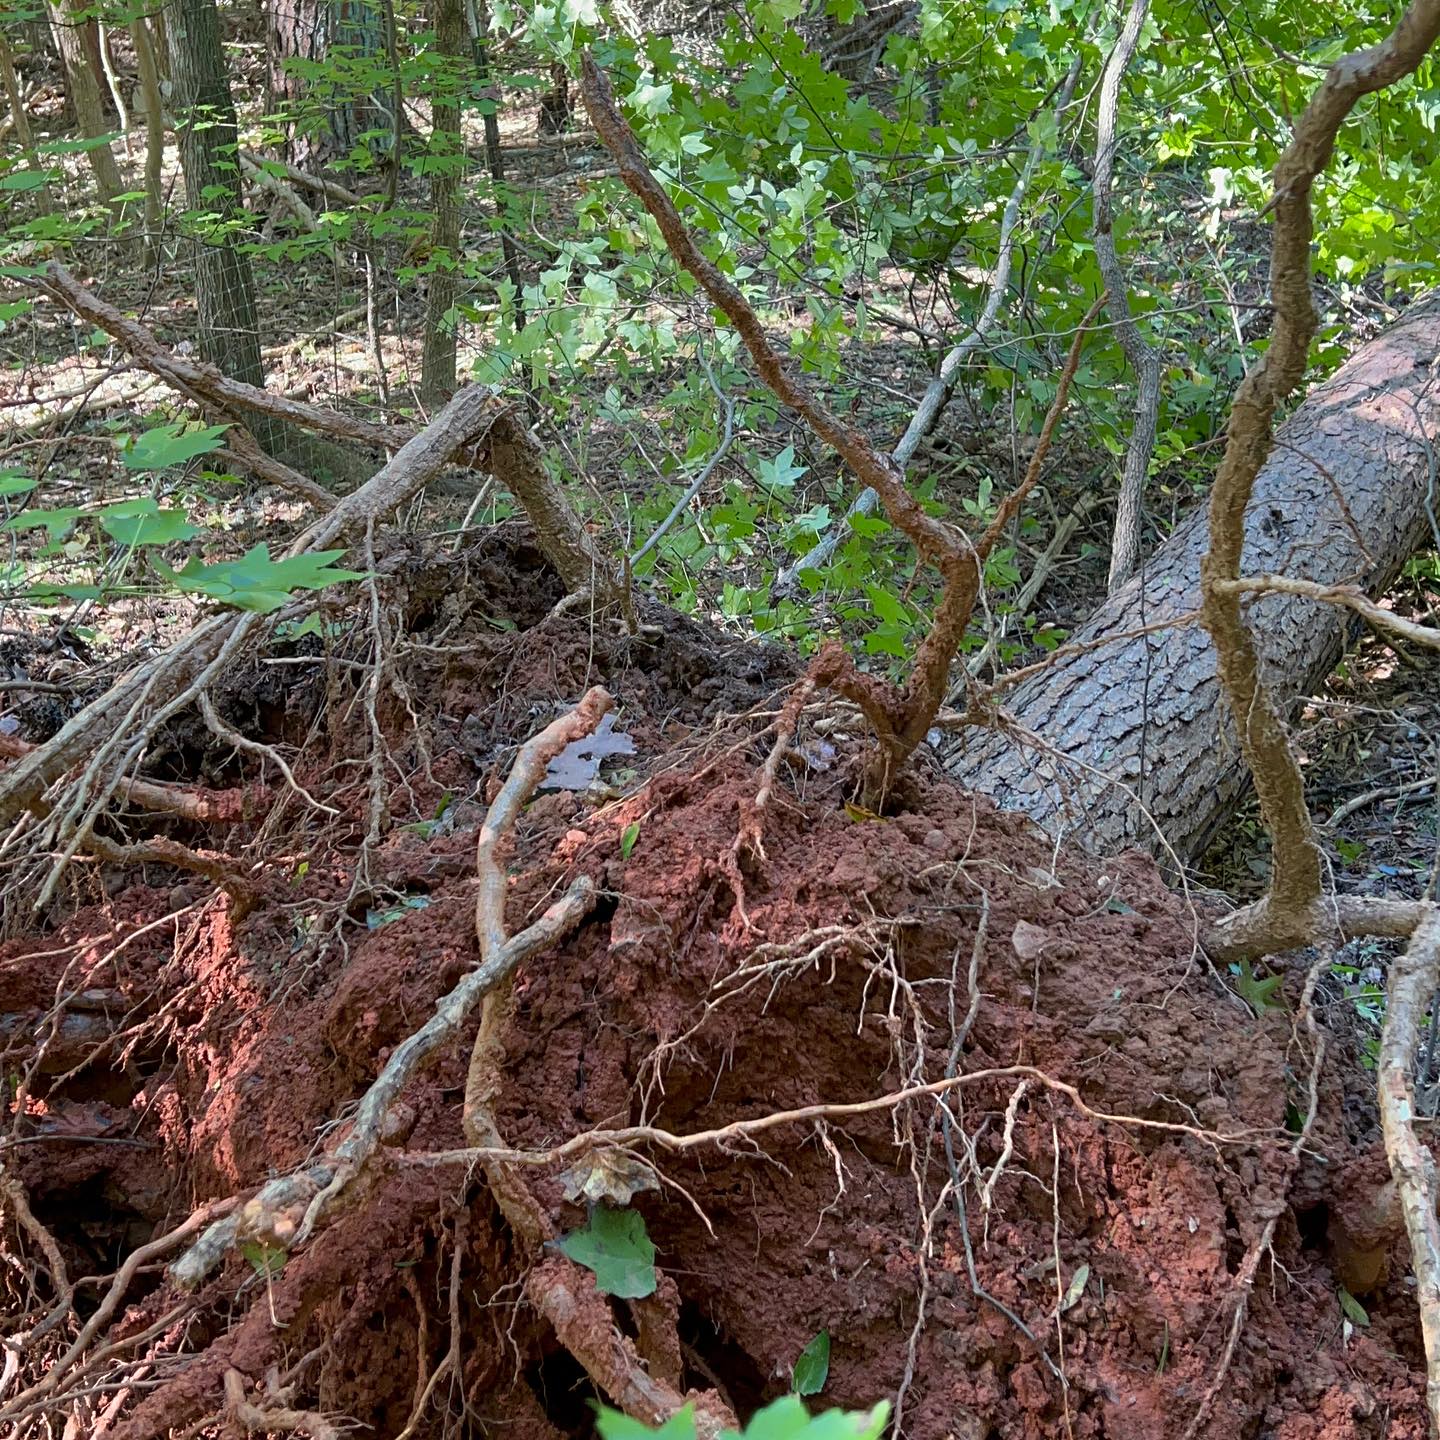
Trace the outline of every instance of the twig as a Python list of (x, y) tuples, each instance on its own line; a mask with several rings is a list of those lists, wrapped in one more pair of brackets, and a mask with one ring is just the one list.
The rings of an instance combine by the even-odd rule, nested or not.
[[(397, 1047), (358, 1105), (347, 1138), (325, 1156), (301, 1170), (268, 1182), (238, 1214), (213, 1227), (172, 1266), (171, 1275), (182, 1288), (194, 1288), (224, 1257), (234, 1243), (259, 1237), (288, 1249), (301, 1246), (379, 1148), (390, 1109), (413, 1078), (456, 1034), (479, 1002), (527, 957), (563, 938), (589, 911), (596, 892), (588, 876), (577, 877), (565, 894), (519, 935), (505, 939), (503, 915), (505, 876), (495, 859), (496, 848), (511, 826), (525, 797), (537, 784), (547, 762), (572, 739), (591, 730), (612, 703), (609, 694), (598, 687), (589, 691), (575, 711), (555, 722), (523, 747), (505, 787), (490, 808), (479, 842), (478, 868), (477, 931), (481, 936), (482, 962), (437, 1003), (435, 1016)], [(498, 908), (498, 924), (487, 917)]]
[[(107, 332), (133, 355), (139, 364), (181, 392), (229, 413), (252, 413), (385, 452), (399, 452), (412, 441), (432, 431), (401, 424), (378, 424), (312, 405), (230, 379), (210, 364), (179, 355), (161, 344), (151, 332), (90, 292), (57, 262), (50, 263), (39, 286), (81, 317)], [(492, 396), (493, 410), (487, 421), (444, 457), (444, 461), (494, 474), (524, 508), (541, 548), (570, 590), (594, 587), (604, 595), (615, 586), (605, 558), (556, 483), (548, 476), (535, 438), (504, 402)], [(341, 501), (342, 506), (370, 490), (373, 480)]]
[(1430, 776), (1408, 782), (1371, 789), (1355, 797), (1336, 808), (1326, 822), (1327, 828), (1333, 828), (1352, 815), (1378, 801), (1398, 798), (1436, 787), (1437, 776)]
[(865, 786), (868, 803), (878, 809), (899, 769), (925, 737), (944, 699), (950, 664), (966, 629), (982, 583), (984, 557), (1034, 485), (1076, 369), (1085, 332), (1099, 305), (1093, 307), (1077, 333), (1027, 477), (1005, 503), (978, 545), (972, 545), (958, 530), (932, 516), (905, 487), (903, 470), (891, 456), (881, 453), (864, 433), (837, 417), (777, 352), (745, 296), (699, 249), (616, 105), (609, 82), (588, 51), (582, 57), (582, 95), (598, 135), (617, 162), (621, 177), (655, 220), (674, 259), (689, 273), (736, 328), (761, 378), (777, 399), (801, 415), (820, 438), (832, 446), (863, 483), (878, 492), (890, 520), (939, 571), (944, 585), (930, 628), (918, 647), (905, 688), (898, 689), (874, 676), (861, 676), (838, 648), (828, 647), (811, 674), (861, 705), (876, 731), (879, 747), (868, 769)]
[(719, 445), (664, 518), (639, 549), (630, 556), (630, 564), (632, 568), (654, 548), (703, 488), (730, 449), (734, 436), (735, 399), (720, 389), (709, 361), (701, 345), (697, 350), (699, 360), (709, 383), (723, 407), (723, 434)]
[(1425, 626), (1395, 614), (1374, 602), (1358, 587), (1339, 585), (1323, 585), (1312, 581), (1275, 574), (1216, 581), (1214, 588), (1219, 594), (1236, 595), (1247, 593), (1277, 593), (1295, 595), (1335, 604), (1352, 610), (1383, 634), (1389, 634), (1430, 649), (1440, 650), (1440, 629)]
[[(197, 823), (210, 824), (229, 824), (252, 818), (269, 798), (269, 786), (237, 787), (221, 791), (171, 782), (130, 779), (121, 783), (120, 790), (128, 801), (141, 809), (157, 813), (177, 815)], [(45, 748), (10, 736), (0, 735), (0, 758), (19, 760)]]
[(67, 1351), (54, 1362), (38, 1382), (16, 1396), (0, 1411), (0, 1420), (7, 1420), (29, 1404), (54, 1392), (67, 1373), (83, 1356), (91, 1343), (111, 1319), (134, 1278), (142, 1266), (173, 1249), (207, 1223), (233, 1210), (238, 1202), (230, 1197), (202, 1206), (177, 1227), (131, 1252), (116, 1273), (104, 1298), (88, 1318)]
[[(582, 1268), (562, 1255), (545, 1259), (527, 1278), (525, 1293), (593, 1380), (624, 1412), (649, 1424), (663, 1424), (688, 1403), (696, 1402), (701, 1435), (707, 1439), (736, 1426), (735, 1416), (714, 1395), (686, 1396), (645, 1370), (632, 1341), (617, 1330), (608, 1306)], [(591, 733), (614, 702), (605, 689), (591, 689), (574, 710), (556, 720), (520, 748), (505, 784), (490, 805), (477, 845), (476, 932), (484, 968), (492, 965), (508, 944), (505, 914), (507, 879), (498, 854), (525, 802), (542, 779), (547, 765), (571, 742)], [(509, 1011), (508, 985), (497, 985), (486, 994), (465, 1084), (463, 1130), (472, 1147), (494, 1150), (502, 1143), (492, 1112), (499, 1081), (500, 1048)], [(492, 1154), (481, 1162), (500, 1212), (529, 1252), (536, 1256), (554, 1233), (548, 1217), (517, 1169)]]

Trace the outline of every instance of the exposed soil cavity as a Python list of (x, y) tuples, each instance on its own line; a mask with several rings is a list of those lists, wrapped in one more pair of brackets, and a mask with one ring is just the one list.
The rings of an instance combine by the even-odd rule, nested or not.
[[(1226, 1350), (1240, 1258), (1273, 1212), (1282, 1216), (1230, 1368), (1198, 1433), (1210, 1437), (1418, 1437), (1425, 1433), (1418, 1322), (1402, 1245), (1362, 1298), (1369, 1326), (1345, 1325), (1338, 1297), (1336, 1215), (1361, 1213), (1384, 1178), (1368, 1075), (1344, 1033), (1332, 1035), (1311, 1149), (1288, 1184), (1285, 1156), (1305, 1095), (1308, 1053), (1287, 1010), (1255, 1015), (1208, 972), (1194, 949), (1195, 918), (1139, 856), (1099, 866), (933, 776), (921, 774), (907, 811), (880, 822), (847, 811), (845, 736), (798, 737), (816, 769), (791, 768), (765, 823), (765, 858), (745, 865), (743, 909), (723, 864), (767, 746), (760, 721), (723, 718), (766, 706), (790, 662), (670, 616), (659, 630), (630, 638), (576, 615), (542, 622), (534, 568), (489, 552), (489, 587), (406, 581), (431, 650), (412, 659), (411, 686), (427, 702), (435, 783), (460, 793), (445, 825), (431, 824), (425, 783), (373, 862), (377, 890), (426, 899), (372, 929), (352, 918), (319, 950), (312, 939), (336, 922), (345, 857), (312, 846), (305, 868), (277, 869), (248, 915), (196, 885), (127, 888), (70, 916), (56, 931), (0, 947), (0, 1037), (7, 1076), (35, 1069), (8, 1166), (65, 1249), (71, 1275), (96, 1274), (206, 1200), (246, 1191), (314, 1155), (390, 1054), (475, 960), (473, 855), (485, 784), (512, 750), (596, 678), (611, 683), (651, 784), (618, 804), (598, 795), (541, 795), (517, 831), (509, 921), (518, 928), (582, 870), (610, 897), (570, 940), (517, 973), (496, 1122), (511, 1146), (545, 1148), (591, 1127), (646, 1122), (684, 1135), (815, 1103), (861, 1102), (947, 1075), (1033, 1067), (964, 1084), (954, 1092), (950, 1146), (933, 1097), (682, 1152), (651, 1151), (667, 1183), (636, 1198), (674, 1293), (682, 1385), (718, 1391), (742, 1415), (785, 1391), (799, 1352), (823, 1328), (833, 1344), (822, 1403), (858, 1407), (901, 1396), (903, 1433), (915, 1440), (1183, 1436)], [(137, 1392), (109, 1433), (127, 1440), (182, 1430), (220, 1411), (226, 1369), (259, 1385), (273, 1366), (297, 1406), (349, 1418), (375, 1437), (504, 1434), (517, 1440), (589, 1435), (593, 1386), (523, 1297), (524, 1257), (477, 1171), (410, 1164), (405, 1156), (463, 1144), (461, 1108), (471, 1031), (404, 1094), (403, 1135), (347, 1209), (267, 1281), (240, 1255), (198, 1293), (196, 1313), (161, 1336), (165, 1383)], [(116, 1334), (140, 1334), (177, 1299), (154, 1273), (132, 1288)], [(584, 1223), (553, 1170), (527, 1177), (560, 1230)], [(638, 1320), (617, 1300), (617, 1323), (634, 1335)]]

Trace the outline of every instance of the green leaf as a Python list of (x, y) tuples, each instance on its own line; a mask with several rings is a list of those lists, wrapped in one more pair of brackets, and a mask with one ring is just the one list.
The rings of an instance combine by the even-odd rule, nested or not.
[(0, 177), (0, 191), (9, 192), (33, 191), (43, 187), (48, 181), (48, 172), (26, 170), (13, 172)]
[(621, 836), (620, 850), (622, 859), (628, 860), (640, 833), (641, 822), (637, 820), (627, 826)]
[(186, 427), (185, 421), (145, 431), (123, 450), (125, 468), (132, 470), (159, 470), (211, 452), (221, 447), (228, 425)]
[(1087, 1263), (1081, 1265), (1075, 1272), (1060, 1302), (1059, 1310), (1062, 1314), (1068, 1312), (1079, 1300), (1083, 1294), (1090, 1276), (1090, 1267)]
[(1261, 979), (1254, 975), (1249, 960), (1240, 963), (1235, 987), (1237, 992), (1251, 1007), (1258, 1019), (1267, 1010), (1285, 1010), (1283, 999), (1275, 998), (1283, 982), (1283, 975), (1276, 975)]
[(98, 136), (73, 139), (42, 142), (35, 147), (38, 153), (59, 155), (82, 153), (97, 150), (120, 138), (119, 131)]
[(598, 1204), (592, 1211), (587, 1225), (562, 1237), (557, 1243), (562, 1253), (595, 1274), (597, 1287), (602, 1294), (631, 1299), (643, 1298), (655, 1292), (657, 1280), (654, 1262), (656, 1250), (647, 1233), (643, 1217), (638, 1211), (627, 1209), (619, 1210)]
[(11, 470), (0, 471), (0, 497), (10, 497), (27, 493), (35, 488), (38, 482), (34, 479), (25, 476), (22, 472)]
[[(890, 1415), (888, 1403), (882, 1402), (868, 1412), (827, 1411), (813, 1417), (808, 1414), (799, 1396), (791, 1394), (771, 1404), (755, 1414), (743, 1432), (743, 1440), (878, 1440)], [(728, 1440), (734, 1432), (724, 1432), (721, 1440)]]
[(597, 1407), (596, 1426), (603, 1440), (695, 1440), (694, 1407), (691, 1403), (677, 1411), (659, 1429), (653, 1429), (639, 1420), (602, 1406)]
[(272, 1247), (257, 1241), (244, 1242), (240, 1247), (242, 1254), (259, 1276), (270, 1279), (283, 1269), (289, 1254), (283, 1247)]
[(152, 499), (140, 499), (108, 506), (98, 514), (103, 529), (119, 543), (126, 546), (159, 545), (189, 539), (202, 532), (189, 523), (185, 512), (177, 508), (163, 509)]
[(792, 1391), (799, 1396), (807, 1396), (821, 1393), (828, 1377), (831, 1344), (828, 1330), (821, 1330), (805, 1347), (795, 1363), (792, 1373)]
[(1337, 1295), (1343, 1313), (1354, 1325), (1364, 1328), (1370, 1326), (1370, 1318), (1367, 1311), (1359, 1301), (1342, 1286), (1338, 1288)]
[(68, 533), (76, 519), (85, 512), (79, 507), (57, 507), (53, 509), (28, 509), (20, 512), (5, 523), (3, 529), (10, 531), (22, 531), (35, 528), (44, 528), (52, 543), (58, 540)]
[(318, 590), (330, 585), (364, 578), (361, 573), (331, 567), (344, 552), (340, 550), (314, 552), (272, 561), (267, 545), (261, 542), (238, 560), (204, 565), (193, 559), (178, 573), (156, 561), (156, 568), (182, 591), (204, 595), (242, 609), (264, 614), (284, 606), (295, 589)]
[(786, 490), (793, 489), (795, 481), (806, 473), (808, 467), (795, 463), (794, 446), (787, 446), (772, 459), (759, 461), (758, 467), (760, 483), (772, 490)]

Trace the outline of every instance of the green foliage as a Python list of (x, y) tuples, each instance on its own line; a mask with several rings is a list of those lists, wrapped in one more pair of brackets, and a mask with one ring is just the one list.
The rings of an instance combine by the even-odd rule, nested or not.
[(1283, 975), (1275, 975), (1261, 978), (1255, 975), (1250, 962), (1246, 960), (1231, 968), (1237, 992), (1259, 1019), (1268, 1010), (1285, 1010), (1281, 988), (1283, 984)]
[(285, 606), (294, 590), (319, 590), (333, 584), (364, 578), (362, 573), (337, 568), (333, 563), (344, 554), (343, 550), (317, 551), (272, 561), (268, 545), (262, 542), (248, 550), (240, 559), (206, 565), (193, 558), (178, 572), (156, 560), (156, 569), (179, 590), (205, 596), (242, 610), (267, 613)]
[(585, 1226), (566, 1235), (557, 1242), (558, 1248), (572, 1260), (593, 1272), (600, 1293), (630, 1299), (645, 1298), (656, 1289), (655, 1248), (647, 1233), (643, 1217), (638, 1211), (598, 1204), (593, 1206)]
[(152, 428), (141, 434), (122, 450), (122, 458), (127, 469), (134, 471), (158, 471), (211, 452), (221, 447), (225, 432), (229, 427), (225, 425), (188, 427), (181, 422)]
[[(425, 6), (401, 0), (391, 35), (383, 6), (344, 9), (316, 57), (287, 59), (292, 95), (242, 137), (248, 149), (300, 135), (329, 148), (332, 170), (366, 195), (358, 207), (319, 207), (314, 233), (279, 215), (261, 237), (255, 214), (233, 210), (231, 180), (192, 200), (180, 228), (211, 243), (230, 239), (272, 274), (350, 265), (358, 249), (385, 256), (400, 287), (451, 271), (461, 284), (446, 324), (468, 328), (477, 378), (529, 396), (543, 421), (569, 422), (577, 396), (599, 396), (595, 426), (568, 426), (576, 454), (554, 478), (603, 472), (608, 508), (595, 519), (644, 541), (723, 444), (715, 393), (695, 362), (691, 279), (677, 272), (653, 225), (615, 177), (588, 179), (562, 214), (524, 181), (498, 186), (450, 134), (394, 135), (393, 96), (454, 108), (471, 120), (548, 85), (544, 68), (592, 43), (644, 147), (705, 252), (749, 298), (798, 368), (881, 441), (893, 444), (933, 360), (980, 315), (1016, 176), (1034, 155), (1015, 230), (1018, 264), (992, 336), (971, 355), (959, 385), (998, 443), (981, 456), (917, 458), (907, 479), (932, 510), (975, 533), (991, 520), (1052, 397), (1063, 339), (1101, 285), (1089, 235), (1093, 109), (1078, 102), (1057, 116), (1053, 96), (1077, 56), (1085, 95), (1114, 41), (1117, 11), (1086, 0), (920, 0), (912, 22), (893, 30), (866, 85), (827, 69), (819, 22), (858, 18), (860, 0), (749, 0), (726, 11), (703, 49), (666, 34), (621, 35), (597, 0), (499, 0), (488, 8), (494, 50), (524, 68), (493, 91), (470, 58), (441, 54)], [(1262, 297), (1268, 176), (1294, 116), (1341, 50), (1379, 39), (1395, 17), (1379, 0), (1254, 0), (1238, 23), (1218, 23), (1213, 6), (1155, 3), (1123, 89), (1114, 221), (1138, 321), (1163, 357), (1162, 400), (1150, 483), (1156, 515), (1178, 510), (1205, 482), (1230, 391), (1259, 349), (1241, 323)], [(902, 670), (934, 608), (935, 578), (879, 515), (850, 520), (830, 561), (799, 576), (799, 593), (775, 593), (774, 580), (846, 512), (854, 482), (779, 419), (723, 322), (705, 345), (742, 437), (668, 534), (636, 565), (636, 576), (682, 610), (713, 614), (740, 630), (794, 638), (805, 650), (839, 630), (879, 669)], [(1363, 284), (1370, 295), (1433, 284), (1440, 261), (1440, 71), (1433, 59), (1395, 89), (1361, 103), (1342, 134), (1335, 165), (1317, 189), (1316, 261), (1326, 324), (1313, 359), (1322, 372), (1339, 362), (1342, 313)], [(34, 506), (23, 515), (64, 577), (9, 574), (11, 586), (37, 599), (116, 594), (140, 583), (112, 557), (200, 539), (194, 520), (157, 493), (131, 511)], [(69, 248), (113, 222), (77, 197), (74, 161), (100, 141), (43, 139), (34, 155), (0, 160), (8, 210), (0, 239), (16, 269)], [(1097, 336), (1077, 377), (1074, 407), (1097, 451), (1051, 481), (1056, 512), (1097, 472), (1112, 481), (1132, 427), (1132, 378), (1117, 341)], [(144, 580), (248, 609), (275, 609), (291, 591), (354, 578), (351, 571), (271, 560), (263, 545), (235, 560), (155, 559)], [(1024, 517), (987, 561), (985, 612), (963, 644), (974, 653), (1003, 625), (997, 664), (1064, 639), (1013, 609), (1044, 542), (1040, 520)], [(392, 187), (394, 160), (404, 178), (459, 173), (467, 236), (460, 254), (429, 247), (432, 215)], [(158, 473), (216, 449), (221, 427), (167, 425), (143, 433), (120, 457), (128, 471)], [(498, 259), (501, 229), (527, 253), (519, 294)], [(0, 327), (27, 319), (30, 301), (5, 299)], [(106, 2), (102, 13), (123, 25), (135, 6)], [(65, 202), (39, 214), (42, 187)], [(917, 300), (897, 321), (895, 295)]]
[(794, 1365), (792, 1373), (792, 1390), (796, 1396), (812, 1396), (822, 1391), (828, 1377), (831, 1345), (829, 1331), (821, 1330), (802, 1350)]
[[(869, 1411), (851, 1412), (831, 1410), (810, 1416), (798, 1395), (792, 1394), (775, 1401), (755, 1413), (742, 1431), (721, 1431), (721, 1440), (879, 1440), (889, 1417), (889, 1404), (882, 1401)], [(686, 1406), (657, 1429), (605, 1407), (598, 1407), (596, 1425), (603, 1440), (679, 1440), (695, 1440), (696, 1433), (693, 1406)]]
[[(155, 587), (128, 578), (131, 559), (138, 551), (148, 554), (150, 572), (168, 590), (201, 596), (238, 609), (267, 613), (286, 605), (296, 590), (312, 591), (364, 577), (335, 565), (343, 550), (316, 552), (274, 560), (263, 541), (236, 559), (206, 563), (193, 555), (177, 570), (159, 553), (161, 549), (205, 535), (182, 506), (164, 503), (153, 494), (98, 505), (30, 506), (8, 516), (0, 530), (15, 535), (43, 531), (43, 543), (9, 565), (2, 576), (14, 597), (39, 604), (61, 601), (103, 601), (147, 593)], [(127, 471), (162, 472), (220, 448), (226, 426), (190, 427), (179, 423), (156, 426), (124, 441), (119, 450)], [(20, 496), (33, 496), (38, 481), (19, 470), (0, 471), (0, 505)], [(72, 572), (68, 579), (46, 579), (46, 562), (53, 562)]]

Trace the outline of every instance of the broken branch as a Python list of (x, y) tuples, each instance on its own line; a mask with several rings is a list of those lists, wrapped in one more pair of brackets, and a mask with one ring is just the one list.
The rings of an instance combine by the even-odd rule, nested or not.
[(1386, 1016), (1377, 1065), (1377, 1080), (1386, 1153), (1397, 1190), (1409, 1240), (1426, 1362), (1426, 1396), (1433, 1434), (1440, 1435), (1440, 1222), (1436, 1213), (1437, 1189), (1434, 1158), (1414, 1131), (1415, 1100), (1412, 1074), (1419, 1046), (1420, 1026), (1440, 980), (1440, 907), (1430, 905), (1404, 952), (1392, 963), (1387, 988)]

